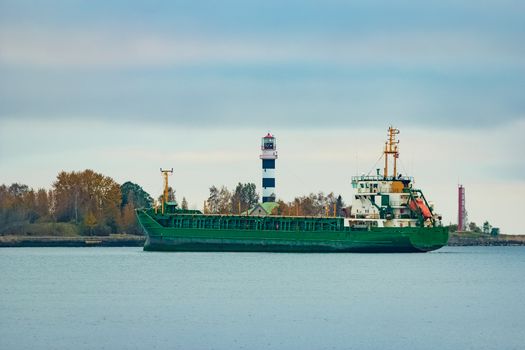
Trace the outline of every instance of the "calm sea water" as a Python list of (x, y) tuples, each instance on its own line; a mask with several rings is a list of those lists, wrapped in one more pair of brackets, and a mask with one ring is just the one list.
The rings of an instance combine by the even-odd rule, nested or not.
[(448, 247), (435, 252), (423, 254), (299, 254), (235, 253), (152, 253), (136, 248), (0, 248), (0, 349), (499, 349), (525, 349), (525, 247)]

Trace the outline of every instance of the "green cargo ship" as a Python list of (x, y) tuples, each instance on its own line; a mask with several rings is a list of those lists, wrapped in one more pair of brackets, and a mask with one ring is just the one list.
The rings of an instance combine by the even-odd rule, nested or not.
[[(303, 253), (322, 252), (426, 252), (441, 248), (448, 243), (448, 228), (441, 226), (441, 217), (433, 212), (433, 208), (427, 201), (422, 192), (412, 187), (413, 178), (397, 174), (396, 162), (399, 156), (396, 135), (400, 132), (390, 126), (388, 133), (389, 137), (384, 150), (385, 166), (383, 175), (367, 176), (357, 176), (352, 178), (352, 184), (356, 191), (348, 217), (317, 217), (266, 215), (262, 216), (254, 211), (239, 215), (204, 214), (200, 211), (180, 209), (176, 202), (167, 201), (167, 183), (168, 173), (164, 171), (165, 185), (164, 199), (159, 208), (137, 210), (137, 217), (146, 237), (144, 250), (149, 251), (263, 252), (299, 252)], [(388, 174), (389, 156), (393, 157), (393, 175)]]

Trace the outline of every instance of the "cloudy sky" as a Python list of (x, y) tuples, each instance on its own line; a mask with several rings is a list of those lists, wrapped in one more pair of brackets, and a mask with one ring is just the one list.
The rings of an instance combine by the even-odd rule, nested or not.
[(285, 200), (313, 191), (337, 192), (349, 203), (353, 195), (350, 176), (374, 171), (390, 123), (401, 129), (401, 172), (410, 173), (449, 223), (456, 221), (458, 181), (466, 186), (469, 219), (481, 224), (486, 219), (506, 233), (525, 233), (520, 218), (525, 209), (525, 7), (524, 1), (373, 1), (242, 1), (100, 1), (52, 0), (46, 1), (0, 0), (0, 183), (22, 182), (31, 186), (50, 188), (59, 170), (95, 169), (121, 182), (132, 180), (156, 196), (162, 189), (159, 167), (175, 168), (175, 175), (171, 178), (179, 198), (185, 196), (193, 207), (200, 208), (212, 184), (233, 187), (238, 181), (260, 183), (259, 141), (268, 130), (278, 137), (277, 195)]

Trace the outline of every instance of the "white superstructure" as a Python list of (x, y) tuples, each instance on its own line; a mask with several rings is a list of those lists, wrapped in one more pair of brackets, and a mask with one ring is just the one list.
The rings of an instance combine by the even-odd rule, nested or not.
[[(356, 192), (351, 209), (350, 218), (344, 223), (349, 226), (378, 227), (408, 227), (441, 225), (439, 216), (434, 214), (432, 206), (427, 202), (422, 192), (413, 188), (413, 178), (397, 174), (398, 142), (395, 137), (400, 131), (391, 127), (387, 130), (389, 138), (385, 145), (384, 155), (385, 159), (385, 166), (383, 175), (379, 175), (379, 168), (375, 176), (364, 175), (352, 177), (352, 185)], [(393, 173), (389, 175), (389, 154), (393, 159)]]

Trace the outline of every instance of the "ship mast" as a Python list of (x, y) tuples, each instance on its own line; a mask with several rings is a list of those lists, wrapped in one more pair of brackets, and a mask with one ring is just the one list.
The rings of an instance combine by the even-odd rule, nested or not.
[(396, 136), (401, 132), (399, 130), (390, 126), (388, 130), (388, 139), (385, 144), (384, 156), (385, 156), (384, 178), (388, 178), (388, 157), (390, 154), (393, 155), (393, 177), (395, 178), (397, 175), (397, 159), (399, 156), (398, 148), (399, 140), (396, 140)]
[(173, 168), (172, 168), (169, 170), (163, 170), (161, 167), (160, 170), (164, 179), (164, 188), (163, 197), (162, 210), (162, 214), (164, 214), (165, 206), (165, 205), (168, 201), (169, 188), (168, 183), (168, 176), (171, 174), (173, 174)]

